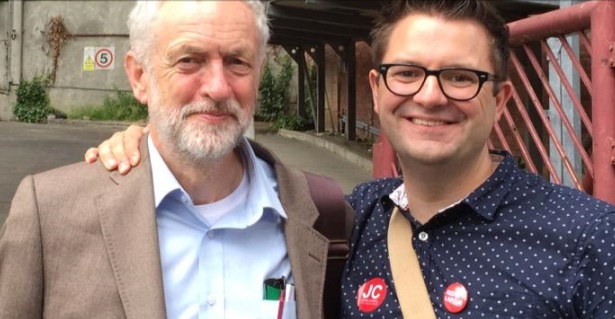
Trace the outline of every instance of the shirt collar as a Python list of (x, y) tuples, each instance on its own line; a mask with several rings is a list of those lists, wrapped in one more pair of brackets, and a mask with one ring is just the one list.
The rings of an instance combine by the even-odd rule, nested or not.
[(243, 138), (239, 145), (242, 157), (246, 163), (250, 187), (248, 195), (248, 203), (254, 214), (259, 214), (266, 209), (271, 209), (282, 218), (286, 219), (287, 217), (280, 201), (276, 174), (273, 166), (264, 160), (257, 157), (247, 138)]
[[(393, 192), (388, 195), (391, 200), (399, 209), (404, 210), (408, 210), (408, 200), (407, 195), (404, 184), (402, 183), (401, 185), (396, 188)], [(439, 210), (438, 212), (441, 212), (446, 210), (460, 203), (463, 200), (460, 200), (446, 207)]]
[(189, 197), (189, 195), (185, 192), (168, 167), (162, 158), (159, 152), (153, 143), (150, 135), (147, 136), (148, 148), (151, 165), (154, 194), (155, 207), (158, 207), (164, 198), (171, 193), (175, 191), (180, 191)]
[(498, 208), (505, 199), (509, 191), (511, 186), (515, 181), (518, 176), (519, 169), (516, 164), (515, 159), (511, 154), (505, 151), (491, 151), (491, 155), (500, 157), (501, 161), (494, 173), (481, 185), (472, 192), (463, 202), (473, 209), (477, 213), (487, 220), (494, 220), (496, 212)]
[(391, 193), (388, 196), (399, 209), (404, 210), (408, 210), (408, 201), (407, 194), (406, 192), (404, 183), (400, 185)]
[[(248, 175), (249, 186), (247, 211), (245, 223), (251, 224), (257, 221), (266, 209), (270, 209), (285, 220), (287, 217), (279, 199), (277, 181), (273, 167), (263, 160), (256, 156), (251, 146), (246, 138), (242, 138), (238, 146), (242, 159), (245, 163), (246, 171)], [(148, 135), (148, 147), (151, 164), (155, 204), (157, 208), (165, 197), (172, 193), (179, 191), (189, 198), (189, 196), (176, 179), (162, 158), (159, 152), (153, 143), (151, 136)]]
[[(513, 182), (511, 176), (514, 172), (516, 168), (516, 164), (512, 155), (505, 151), (491, 151), (491, 156), (500, 156), (504, 158), (498, 166), (495, 172), (479, 187), (470, 193), (468, 197), (440, 210), (442, 212), (463, 202), (472, 208), (476, 213), (489, 220), (493, 220), (497, 208), (508, 192), (508, 186)], [(392, 192), (388, 196), (392, 202), (402, 210), (408, 211), (408, 199), (403, 182)]]

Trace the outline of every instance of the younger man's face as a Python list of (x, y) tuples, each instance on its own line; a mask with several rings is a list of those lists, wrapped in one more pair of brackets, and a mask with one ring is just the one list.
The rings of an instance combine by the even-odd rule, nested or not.
[[(414, 95), (407, 97), (395, 95), (388, 90), (377, 71), (372, 70), (369, 77), (373, 95), (375, 112), (379, 115), (381, 125), (389, 141), (402, 160), (409, 160), (424, 164), (463, 163), (470, 160), (484, 149), (494, 124), (499, 118), (505, 104), (510, 95), (510, 83), (502, 82), (498, 95), (494, 96), (494, 81), (488, 81), (482, 87), (476, 97), (468, 101), (455, 101), (447, 98), (443, 93), (435, 76), (428, 76), (422, 88)], [(471, 20), (458, 20), (452, 21), (437, 17), (419, 14), (411, 14), (398, 22), (391, 33), (382, 63), (408, 63), (435, 70), (456, 67), (465, 68), (487, 72), (493, 74), (495, 70), (491, 62), (492, 51), (490, 37), (484, 28)]]

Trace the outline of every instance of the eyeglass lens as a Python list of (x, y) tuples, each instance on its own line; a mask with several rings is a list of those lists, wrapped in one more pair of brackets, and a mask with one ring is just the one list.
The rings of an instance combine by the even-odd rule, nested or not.
[[(442, 91), (447, 96), (454, 99), (469, 99), (475, 96), (480, 88), (480, 80), (478, 75), (474, 72), (470, 70), (460, 69), (443, 69), (443, 70), (429, 72), (438, 76), (438, 80)], [(391, 65), (386, 72), (386, 84), (390, 91), (398, 95), (412, 95), (418, 92), (424, 83), (427, 75), (426, 70), (418, 66), (406, 65)]]

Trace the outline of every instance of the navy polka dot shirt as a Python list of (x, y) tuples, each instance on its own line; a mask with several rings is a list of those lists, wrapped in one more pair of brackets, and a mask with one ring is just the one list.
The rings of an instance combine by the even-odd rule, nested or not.
[[(433, 307), (438, 318), (615, 318), (615, 208), (577, 190), (552, 184), (535, 175), (519, 169), (511, 155), (500, 151), (505, 158), (494, 174), (465, 199), (441, 212), (423, 226), (406, 214), (413, 224), (414, 234), (412, 244), (417, 254)], [(386, 243), (388, 224), (394, 205), (388, 196), (402, 184), (402, 180), (397, 178), (373, 181), (358, 186), (347, 198), (357, 213), (350, 256), (342, 279), (342, 318), (402, 318), (391, 274)], [(457, 282), (464, 286), (468, 293), (467, 303), (461, 312), (453, 314), (444, 307), (443, 295), (448, 286)], [(375, 290), (363, 284), (375, 278), (382, 279), (387, 288)], [(360, 294), (376, 296), (368, 303), (360, 303)]]

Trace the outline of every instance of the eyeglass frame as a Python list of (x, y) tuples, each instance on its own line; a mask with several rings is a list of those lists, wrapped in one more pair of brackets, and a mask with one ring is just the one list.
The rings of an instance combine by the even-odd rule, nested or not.
[[(384, 63), (378, 65), (378, 72), (383, 78), (386, 88), (387, 86), (388, 91), (398, 96), (408, 97), (418, 93), (422, 88), (427, 79), (427, 77), (432, 75), (436, 77), (440, 90), (448, 99), (461, 102), (468, 101), (476, 97), (486, 82), (491, 81), (497, 82), (503, 80), (495, 75), (488, 72), (467, 68), (458, 67), (438, 69), (435, 70), (426, 68), (422, 66), (413, 64), (403, 63)], [(452, 70), (459, 70), (471, 72), (478, 76), (478, 86), (475, 94), (466, 99), (459, 99), (449, 96), (444, 90), (441, 82), (440, 75), (443, 72)], [(395, 92), (389, 87), (386, 74), (387, 74), (389, 69), (395, 66), (404, 66), (415, 67), (423, 70), (425, 75), (421, 84), (416, 91), (410, 94), (400, 94)], [(494, 96), (497, 92), (494, 89)]]

